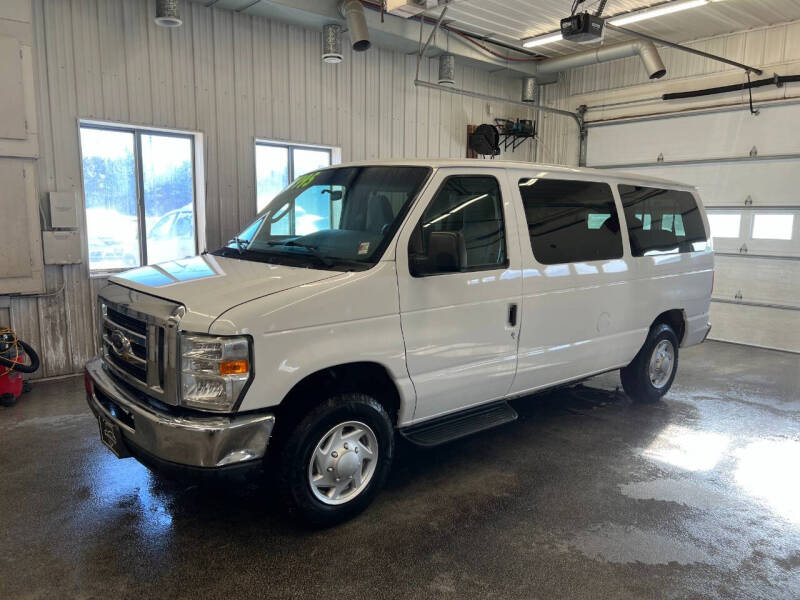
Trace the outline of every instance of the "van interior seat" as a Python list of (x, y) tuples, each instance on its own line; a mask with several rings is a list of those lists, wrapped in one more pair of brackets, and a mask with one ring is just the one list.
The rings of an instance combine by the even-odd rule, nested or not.
[(366, 231), (381, 233), (393, 222), (394, 216), (390, 201), (385, 195), (378, 195), (370, 201), (367, 206)]

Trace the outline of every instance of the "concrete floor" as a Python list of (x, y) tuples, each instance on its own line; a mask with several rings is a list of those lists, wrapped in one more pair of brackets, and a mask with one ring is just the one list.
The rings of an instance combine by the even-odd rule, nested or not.
[(159, 480), (132, 459), (117, 461), (99, 442), (96, 425), (85, 403), (81, 378), (40, 384), (15, 407), (0, 410), (0, 598), (133, 597), (516, 598), (800, 598), (800, 356), (710, 342), (683, 352), (676, 384), (663, 404), (638, 406), (616, 392), (617, 374), (601, 376), (582, 386), (516, 402), (521, 417), (516, 423), (438, 448), (423, 451), (403, 444), (386, 489), (362, 517), (337, 528), (316, 533), (299, 529), (280, 516), (269, 485), (203, 486)]

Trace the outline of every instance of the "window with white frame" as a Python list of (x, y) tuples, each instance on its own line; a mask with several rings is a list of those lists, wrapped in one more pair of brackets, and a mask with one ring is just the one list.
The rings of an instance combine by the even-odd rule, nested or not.
[(755, 214), (753, 218), (752, 238), (755, 240), (761, 239), (766, 240), (791, 240), (793, 236), (794, 218), (794, 214)]
[[(280, 192), (298, 177), (311, 171), (332, 165), (332, 150), (328, 148), (275, 142), (257, 141), (255, 149), (257, 189), (256, 207), (258, 213)], [(298, 207), (297, 212), (304, 212), (303, 207)]]
[(739, 238), (741, 234), (741, 213), (721, 213), (709, 212), (707, 216), (710, 224), (712, 238), (716, 239), (731, 238)]
[(130, 268), (194, 255), (197, 251), (197, 237), (194, 171), (195, 136), (190, 133), (169, 132), (95, 123), (80, 123), (80, 136), (90, 270), (105, 271)]

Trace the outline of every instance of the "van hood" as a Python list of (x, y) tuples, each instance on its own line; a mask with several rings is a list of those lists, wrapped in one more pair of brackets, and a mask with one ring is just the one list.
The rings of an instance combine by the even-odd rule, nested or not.
[(337, 276), (339, 272), (270, 264), (204, 254), (199, 256), (141, 267), (111, 277), (110, 282), (152, 295), (183, 304), (187, 310), (199, 315), (203, 314), (213, 319), (232, 307), (254, 299)]

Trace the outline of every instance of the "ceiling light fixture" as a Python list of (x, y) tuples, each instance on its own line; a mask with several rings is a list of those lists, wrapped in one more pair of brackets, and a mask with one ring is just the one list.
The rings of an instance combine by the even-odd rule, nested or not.
[(551, 43), (563, 40), (562, 34), (558, 31), (557, 33), (534, 37), (523, 40), (522, 47), (529, 48), (534, 47)]
[(608, 19), (608, 23), (615, 26), (622, 26), (654, 18), (673, 13), (706, 5), (714, 0), (687, 0), (685, 1), (672, 2), (634, 13)]

